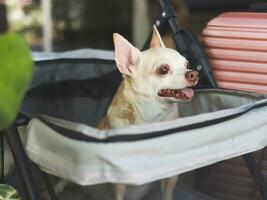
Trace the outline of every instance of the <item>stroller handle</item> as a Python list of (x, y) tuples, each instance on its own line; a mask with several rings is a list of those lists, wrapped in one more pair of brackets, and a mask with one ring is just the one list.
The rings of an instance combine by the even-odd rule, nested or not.
[[(185, 30), (180, 27), (176, 20), (176, 15), (169, 1), (170, 0), (159, 0), (161, 7), (162, 12), (160, 17), (156, 21), (156, 25), (161, 35), (164, 35), (168, 26), (171, 30), (173, 35), (173, 39), (177, 49), (180, 53), (188, 59), (191, 64), (192, 68), (199, 71), (200, 76), (201, 84), (207, 87), (218, 88), (217, 84), (213, 76), (210, 63), (203, 47), (197, 37), (189, 30)], [(151, 33), (145, 43), (143, 49), (148, 49), (149, 45), (152, 35)]]

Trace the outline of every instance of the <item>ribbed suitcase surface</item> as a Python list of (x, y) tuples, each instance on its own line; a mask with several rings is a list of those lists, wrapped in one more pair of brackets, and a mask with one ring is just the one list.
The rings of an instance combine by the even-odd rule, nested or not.
[(209, 58), (213, 67), (215, 77), (220, 87), (225, 88), (237, 89), (262, 93), (267, 93), (267, 13), (243, 13), (225, 13), (214, 19), (209, 22), (203, 32), (203, 43), (206, 49)]
[[(214, 75), (219, 87), (243, 90), (263, 93), (267, 94), (267, 13), (224, 13), (209, 22), (203, 32), (203, 43), (213, 68)], [(242, 158), (242, 157), (232, 159), (204, 168), (197, 172), (196, 181), (196, 188), (202, 192), (222, 200), (256, 200), (261, 199), (254, 182)], [(267, 156), (264, 151), (258, 151), (255, 154), (257, 160), (260, 164), (263, 174), (267, 179)]]

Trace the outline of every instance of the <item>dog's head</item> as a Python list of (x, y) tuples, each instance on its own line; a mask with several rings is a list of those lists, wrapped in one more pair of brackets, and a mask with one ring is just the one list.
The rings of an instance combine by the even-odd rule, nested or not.
[(188, 101), (192, 99), (194, 95), (193, 91), (190, 87), (194, 86), (198, 80), (198, 72), (188, 69), (189, 62), (174, 49), (166, 48), (156, 27), (154, 25), (153, 30), (153, 34), (149, 49), (142, 52), (129, 43), (125, 38), (115, 32), (113, 36), (115, 51), (115, 58), (116, 64), (119, 70), (123, 75), (124, 79), (129, 80), (132, 88), (136, 93), (141, 94), (154, 99), (178, 101)]

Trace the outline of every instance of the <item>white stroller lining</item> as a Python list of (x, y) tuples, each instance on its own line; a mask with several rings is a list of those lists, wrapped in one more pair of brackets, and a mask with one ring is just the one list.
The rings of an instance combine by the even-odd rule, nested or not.
[(32, 119), (27, 128), (27, 136), (26, 149), (28, 156), (44, 170), (49, 173), (74, 182), (81, 185), (90, 185), (109, 182), (114, 183), (123, 183), (137, 185), (147, 183), (200, 168), (220, 161), (241, 155), (261, 149), (267, 145), (267, 100), (261, 100), (256, 102), (243, 105), (236, 108), (230, 109), (188, 117), (166, 122), (143, 125), (105, 131), (100, 130), (81, 124), (53, 118), (46, 116), (40, 119), (38, 118)]
[(33, 117), (25, 131), (26, 138), (25, 149), (30, 159), (49, 173), (74, 182), (81, 185), (93, 185), (99, 183), (122, 183), (138, 185), (150, 182), (196, 169), (227, 159), (258, 150), (266, 146), (267, 142), (267, 100), (265, 95), (229, 90), (203, 90), (197, 91), (195, 96), (191, 102), (182, 104), (179, 108), (180, 119), (163, 122), (104, 131), (93, 128), (103, 116), (120, 82), (121, 78), (114, 65), (113, 52), (109, 51), (79, 50), (70, 52), (49, 54), (43, 53), (34, 54), (36, 63), (35, 74), (29, 91), (22, 106), (22, 111)]

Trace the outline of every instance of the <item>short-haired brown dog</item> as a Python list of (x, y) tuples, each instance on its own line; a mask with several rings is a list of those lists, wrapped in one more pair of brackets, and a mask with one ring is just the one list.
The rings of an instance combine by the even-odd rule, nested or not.
[[(107, 114), (102, 120), (99, 125), (99, 129), (108, 129), (122, 127), (137, 124), (142, 124), (161, 120), (169, 120), (161, 117), (172, 108), (173, 103), (180, 101), (189, 101), (194, 97), (194, 92), (190, 87), (194, 86), (198, 80), (198, 72), (188, 69), (188, 61), (174, 49), (166, 48), (156, 27), (154, 25), (152, 39), (149, 49), (141, 52), (120, 35), (114, 32), (113, 36), (115, 51), (115, 58), (116, 64), (123, 77), (123, 80), (111, 104), (108, 109)], [(171, 200), (178, 176), (167, 178), (161, 181), (162, 195), (162, 200)], [(115, 184), (115, 200), (123, 200), (125, 192), (126, 185), (122, 184)], [(175, 116), (172, 117), (178, 117), (178, 108)]]

